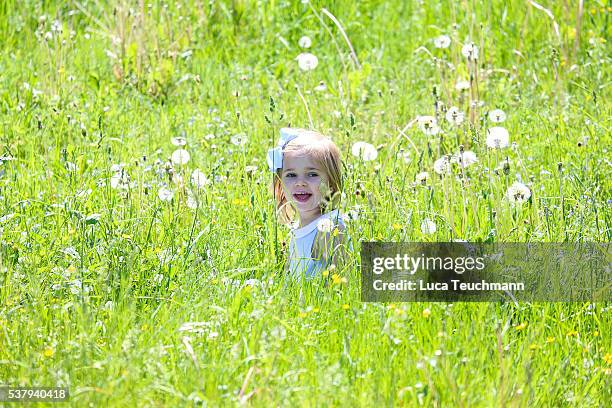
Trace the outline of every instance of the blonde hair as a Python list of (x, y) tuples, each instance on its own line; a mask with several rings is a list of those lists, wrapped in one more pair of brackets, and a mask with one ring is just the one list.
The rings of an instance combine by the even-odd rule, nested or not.
[[(322, 208), (333, 209), (338, 205), (342, 189), (341, 164), (341, 157), (339, 149), (330, 138), (318, 132), (304, 129), (292, 129), (299, 133), (298, 137), (290, 141), (283, 149), (283, 155), (287, 152), (297, 153), (311, 157), (322, 169), (327, 175), (328, 183), (326, 192), (321, 191), (323, 197)], [(276, 171), (273, 183), (273, 192), (276, 202), (277, 214), (281, 223), (286, 224), (293, 222), (297, 213), (295, 209), (286, 198), (282, 183), (282, 168)], [(322, 184), (321, 189), (325, 188)]]

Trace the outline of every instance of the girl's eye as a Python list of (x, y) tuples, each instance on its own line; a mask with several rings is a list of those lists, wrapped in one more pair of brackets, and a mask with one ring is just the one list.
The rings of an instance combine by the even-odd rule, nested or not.
[(318, 177), (318, 173), (314, 172), (311, 172), (307, 174), (309, 175), (307, 176), (312, 177)]
[(295, 173), (287, 173), (285, 176), (285, 177), (290, 178), (291, 178), (295, 177)]

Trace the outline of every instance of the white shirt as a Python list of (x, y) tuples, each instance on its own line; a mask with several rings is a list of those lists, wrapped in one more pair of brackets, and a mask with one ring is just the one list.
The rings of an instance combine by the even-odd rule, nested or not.
[(333, 211), (323, 214), (305, 226), (292, 230), (289, 251), (290, 272), (293, 277), (299, 280), (304, 276), (309, 280), (324, 270), (327, 266), (323, 260), (317, 260), (312, 258), (312, 249), (316, 235), (318, 231), (317, 226), (320, 221), (324, 219), (331, 219), (334, 225), (345, 225), (339, 214), (338, 209)]

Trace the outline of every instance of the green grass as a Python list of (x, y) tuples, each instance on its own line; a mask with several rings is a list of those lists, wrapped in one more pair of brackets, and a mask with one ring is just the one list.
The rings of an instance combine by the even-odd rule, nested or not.
[[(558, 36), (547, 13), (521, 1), (420, 2), (336, 1), (304, 5), (297, 1), (168, 2), (168, 7), (127, 2), (111, 5), (96, 1), (6, 1), (0, 5), (0, 156), (5, 157), (0, 166), (0, 384), (15, 386), (69, 386), (72, 406), (118, 406), (235, 405), (378, 406), (609, 406), (612, 344), (609, 303), (366, 304), (359, 301), (359, 241), (422, 241), (553, 242), (610, 241), (611, 206), (609, 13), (606, 2), (588, 1), (577, 30), (577, 4), (542, 0), (560, 26)], [(309, 111), (315, 128), (331, 136), (342, 150), (346, 166), (343, 211), (358, 210), (359, 218), (347, 224), (355, 246), (354, 263), (339, 271), (349, 284), (322, 286), (319, 281), (299, 287), (283, 279), (287, 229), (276, 224), (264, 156), (284, 125), (310, 127)], [(404, 127), (419, 115), (434, 115), (435, 100), (467, 112), (465, 124), (453, 128), (440, 116), (443, 137), (426, 136), (416, 126)], [(480, 47), (477, 99), (485, 103), (469, 121), (470, 92), (455, 90), (455, 81), (470, 78), (461, 47), (469, 38)], [(479, 164), (440, 178), (431, 167), (442, 154), (457, 153), (460, 144), (477, 153)], [(487, 111), (503, 108), (512, 147), (492, 151), (486, 147)], [(311, 72), (298, 70), (299, 37), (309, 35), (320, 64)], [(186, 136), (190, 161), (168, 173), (165, 164), (175, 149), (171, 137)], [(522, 206), (511, 205), (505, 197), (507, 187), (519, 178), (531, 188), (532, 198)], [(378, 145), (378, 159), (365, 163), (350, 154), (356, 140)], [(123, 163), (130, 180), (128, 189), (111, 188), (112, 166)], [(188, 179), (197, 167), (213, 182), (194, 193)], [(339, 29), (322, 11), (323, 6), (338, 19), (356, 51), (359, 70)], [(453, 39), (449, 49), (434, 49), (432, 39), (445, 33)], [(426, 236), (419, 227), (425, 217), (436, 222), (437, 232)], [(170, 203), (157, 198), (162, 185), (175, 191)], [(185, 322), (204, 322), (197, 331), (179, 331)], [(422, 170), (431, 174), (425, 186), (413, 182)], [(243, 147), (230, 143), (236, 133), (247, 136)], [(185, 205), (190, 193), (199, 201), (197, 210)], [(254, 288), (244, 283), (246, 279), (259, 279)], [(313, 90), (323, 80), (328, 90)], [(399, 152), (411, 152), (408, 164)]]

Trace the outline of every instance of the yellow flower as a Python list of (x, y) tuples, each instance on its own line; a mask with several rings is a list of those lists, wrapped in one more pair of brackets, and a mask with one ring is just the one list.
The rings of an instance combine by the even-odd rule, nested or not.
[(247, 201), (244, 199), (235, 198), (232, 202), (233, 205), (238, 206), (243, 206), (247, 204)]
[(524, 330), (527, 326), (529, 324), (525, 322), (520, 324), (516, 326), (515, 325), (515, 330), (518, 331)]
[(315, 308), (311, 311), (314, 313), (317, 313), (321, 310), (319, 308)]
[(48, 358), (52, 358), (55, 353), (55, 351), (52, 347), (48, 346), (44, 349), (43, 354), (44, 356)]
[(612, 365), (612, 353), (607, 353), (603, 358), (607, 365)]
[(570, 330), (566, 335), (566, 336), (571, 337), (577, 336), (578, 334), (579, 333), (575, 330)]
[(334, 273), (332, 276), (332, 280), (335, 285), (345, 284), (348, 282), (346, 278)]
[(326, 278), (327, 277), (329, 276), (329, 270), (326, 270), (322, 272), (322, 276)]
[(392, 227), (394, 230), (398, 230), (402, 228), (401, 224), (395, 223), (393, 225), (392, 223)]
[(431, 310), (429, 308), (425, 308), (422, 312), (423, 319), (424, 318), (429, 318), (429, 317), (431, 314)]
[(599, 335), (599, 331), (595, 331), (593, 334), (593, 337), (598, 337)]
[(538, 349), (542, 347), (536, 344), (531, 344), (529, 347), (530, 350), (533, 351), (534, 351)]
[(343, 304), (342, 307), (344, 310), (347, 310), (351, 307), (347, 304)]
[(307, 316), (307, 313), (305, 312), (300, 312), (299, 315), (300, 318), (303, 318)]
[(551, 343), (555, 342), (555, 337), (548, 336), (550, 337), (547, 337), (546, 343)]

